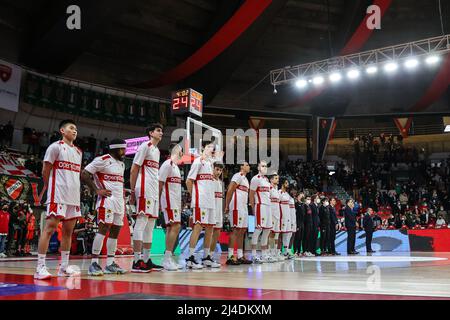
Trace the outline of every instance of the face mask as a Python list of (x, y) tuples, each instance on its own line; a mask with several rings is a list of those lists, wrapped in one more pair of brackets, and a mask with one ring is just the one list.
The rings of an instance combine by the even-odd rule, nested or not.
[(316, 204), (320, 204), (321, 200), (320, 202), (320, 199), (318, 199), (314, 202), (316, 202)]
[(306, 204), (309, 205), (311, 204), (311, 200), (306, 200)]
[(329, 205), (329, 202), (325, 202), (324, 205), (327, 206)]

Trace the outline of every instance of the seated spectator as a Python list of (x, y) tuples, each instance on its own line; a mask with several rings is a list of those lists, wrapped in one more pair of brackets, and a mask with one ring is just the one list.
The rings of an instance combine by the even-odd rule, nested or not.
[(437, 226), (435, 227), (442, 227), (443, 225), (447, 225), (446, 221), (445, 220), (442, 215), (439, 215), (435, 225)]

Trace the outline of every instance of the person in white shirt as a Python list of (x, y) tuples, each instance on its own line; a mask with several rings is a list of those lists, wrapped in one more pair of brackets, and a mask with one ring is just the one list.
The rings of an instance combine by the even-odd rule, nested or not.
[[(113, 139), (109, 147), (109, 153), (105, 155), (95, 158), (83, 171), (81, 175), (81, 179), (94, 193), (98, 194), (96, 205), (98, 217), (98, 231), (94, 239), (92, 247), (92, 261), (88, 271), (88, 275), (95, 276), (102, 276), (104, 273), (109, 274), (123, 274), (127, 272), (114, 261), (117, 245), (117, 239), (123, 224), (125, 209), (124, 184), (124, 176), (125, 164), (122, 162), (125, 156), (126, 142), (121, 139)], [(107, 260), (105, 270), (102, 269), (99, 263), (99, 258), (103, 245), (104, 239), (109, 231), (109, 235), (106, 243), (107, 251)]]
[[(186, 261), (186, 267), (194, 269), (201, 269), (205, 266), (215, 268), (219, 268), (221, 265), (211, 259), (210, 250), (213, 231), (215, 224), (215, 185), (213, 176), (212, 157), (215, 147), (214, 143), (205, 139), (202, 143), (202, 155), (193, 161), (186, 183), (187, 189), (191, 197), (191, 207), (193, 211), (193, 218), (194, 226), (191, 234), (189, 248), (189, 257)], [(198, 239), (203, 227), (205, 228), (204, 243), (204, 257), (200, 265), (195, 259), (195, 249)]]
[(136, 220), (133, 232), (133, 239), (134, 259), (132, 268), (132, 272), (145, 273), (152, 271), (159, 271), (164, 268), (153, 263), (150, 256), (153, 232), (156, 220), (159, 215), (159, 187), (158, 174), (160, 157), (160, 153), (157, 145), (161, 141), (163, 134), (163, 125), (156, 123), (149, 126), (146, 130), (146, 132), (151, 140), (140, 145), (134, 158), (130, 173), (130, 185), (131, 191), (130, 204), (136, 204)]
[(272, 231), (270, 235), (269, 242), (269, 247), (273, 249), (271, 249), (271, 253), (272, 257), (278, 261), (281, 261), (285, 259), (281, 255), (281, 251), (278, 249), (280, 240), (279, 236), (281, 232), (280, 225), (280, 191), (278, 190), (279, 176), (278, 174), (275, 174), (270, 177), (271, 188), (270, 189), (271, 211), (272, 215), (273, 225)]
[[(226, 196), (224, 213), (228, 215), (231, 226), (233, 230), (229, 239), (227, 265), (251, 264), (252, 262), (245, 258), (243, 250), (244, 238), (246, 232), (248, 228), (248, 195), (249, 183), (246, 176), (250, 171), (250, 167), (248, 162), (245, 161), (240, 164), (240, 172), (234, 174), (228, 187)], [(234, 253), (234, 248), (237, 243), (237, 259)]]
[(291, 260), (293, 256), (289, 254), (289, 246), (291, 235), (292, 235), (291, 230), (291, 219), (290, 196), (288, 192), (289, 186), (289, 181), (285, 178), (281, 179), (280, 202), (280, 214), (281, 228), (280, 228), (282, 235), (282, 240), (284, 251), (284, 257)]
[[(260, 161), (258, 165), (258, 174), (253, 177), (250, 183), (249, 203), (252, 208), (255, 215), (256, 223), (256, 229), (252, 236), (252, 255), (253, 263), (276, 262), (269, 254), (268, 247), (268, 238), (273, 226), (272, 221), (272, 216), (270, 204), (270, 183), (266, 176), (267, 172), (267, 165), (266, 161)], [(257, 250), (256, 250), (260, 234), (261, 236), (261, 250), (262, 254), (261, 259), (257, 254)]]
[(215, 224), (211, 243), (210, 252), (212, 255), (215, 251), (216, 247), (223, 225), (223, 182), (221, 178), (223, 171), (224, 167), (223, 163), (219, 162), (214, 162), (214, 169), (213, 173), (215, 185)]
[(77, 135), (77, 128), (75, 122), (71, 120), (64, 120), (60, 123), (59, 128), (62, 139), (50, 145), (46, 151), (43, 163), (42, 175), (44, 186), (39, 196), (39, 202), (41, 202), (46, 190), (47, 192), (47, 211), (46, 215), (47, 219), (44, 229), (39, 239), (38, 252), (38, 259), (36, 271), (34, 278), (40, 280), (46, 280), (51, 278), (52, 276), (47, 269), (45, 261), (50, 239), (56, 230), (59, 223), (62, 222), (61, 262), (58, 272), (58, 276), (64, 277), (80, 275), (80, 272), (75, 267), (69, 266), (69, 257), (73, 230), (78, 219), (81, 215), (80, 206), (80, 175), (82, 159), (82, 151), (74, 145)]
[(181, 222), (182, 201), (181, 174), (178, 165), (182, 158), (183, 154), (181, 146), (174, 143), (169, 146), (170, 158), (163, 163), (159, 172), (159, 189), (161, 208), (163, 210), (166, 227), (166, 249), (163, 264), (164, 269), (168, 271), (177, 271), (180, 267), (174, 259), (173, 254), (175, 244), (180, 230)]
[(436, 222), (436, 227), (443, 227), (441, 226), (446, 225), (446, 222), (444, 218), (442, 218), (444, 217), (440, 215), (439, 217), (438, 215), (438, 218)]

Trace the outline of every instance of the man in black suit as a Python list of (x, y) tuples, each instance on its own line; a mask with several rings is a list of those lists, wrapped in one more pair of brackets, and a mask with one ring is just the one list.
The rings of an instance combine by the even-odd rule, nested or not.
[(309, 195), (305, 200), (305, 207), (304, 226), (304, 230), (303, 241), (304, 247), (302, 247), (303, 255), (309, 257), (313, 256), (312, 247), (313, 247), (311, 243), (312, 243), (313, 226), (312, 209), (311, 197)]
[(354, 206), (354, 202), (351, 198), (346, 201), (346, 205), (344, 213), (345, 221), (345, 226), (347, 230), (347, 254), (359, 254), (359, 252), (356, 252), (355, 248), (356, 232), (356, 215), (353, 211)]
[(328, 252), (332, 255), (340, 255), (340, 254), (336, 252), (335, 245), (336, 233), (336, 229), (338, 225), (337, 214), (335, 208), (336, 203), (336, 199), (332, 198), (330, 201), (329, 212), (330, 216), (329, 237), (329, 245)]
[(373, 253), (376, 252), (372, 250), (371, 246), (373, 235), (374, 230), (375, 232), (374, 219), (373, 221), (374, 212), (372, 208), (368, 208), (368, 210), (364, 216), (363, 221), (363, 225), (366, 235), (366, 249), (367, 253)]
[(320, 256), (321, 255), (317, 253), (317, 248), (318, 236), (320, 224), (319, 212), (319, 208), (321, 201), (318, 195), (314, 198), (314, 202), (311, 205), (313, 226), (311, 238), (311, 247), (310, 252), (316, 256)]
[(329, 202), (327, 198), (323, 198), (321, 202), (321, 205), (319, 209), (320, 227), (320, 244), (321, 254), (324, 255), (330, 254), (330, 252), (328, 252), (329, 244), (329, 231), (331, 222), (330, 219), (329, 206)]
[(304, 202), (304, 193), (299, 193), (297, 197), (295, 205), (296, 211), (296, 218), (297, 230), (295, 234), (294, 243), (294, 253), (298, 256), (307, 251), (304, 240), (305, 226), (305, 220), (306, 206)]

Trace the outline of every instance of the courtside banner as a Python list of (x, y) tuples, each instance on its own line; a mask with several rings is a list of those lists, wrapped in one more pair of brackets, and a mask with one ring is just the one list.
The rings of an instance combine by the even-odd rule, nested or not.
[(19, 202), (20, 201), (27, 201), (30, 205), (34, 206), (38, 205), (38, 197), (39, 193), (42, 189), (43, 185), (42, 179), (36, 178), (32, 178), (20, 176), (6, 175), (0, 175), (0, 199)]
[(0, 59), (0, 108), (8, 110), (15, 112), (18, 112), (19, 101), (21, 80), (22, 69), (18, 66), (14, 65)]

